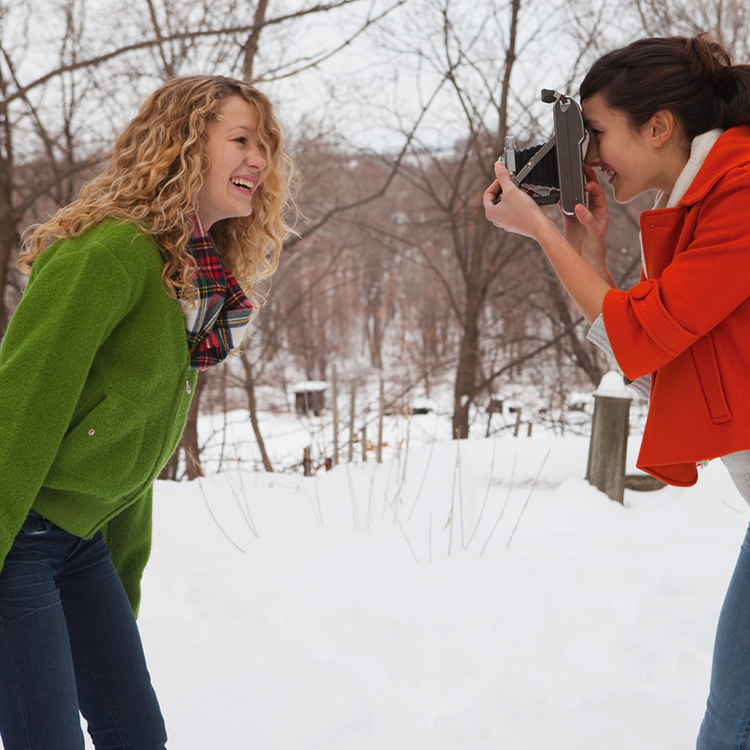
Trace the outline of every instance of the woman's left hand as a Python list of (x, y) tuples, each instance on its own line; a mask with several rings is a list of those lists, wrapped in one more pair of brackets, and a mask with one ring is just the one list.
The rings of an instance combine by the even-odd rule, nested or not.
[[(494, 166), (495, 174), (497, 178), (487, 189), (483, 196), (483, 202), (487, 219), (496, 226), (510, 232), (532, 238), (537, 240), (542, 229), (552, 222), (530, 196), (516, 186), (512, 181), (505, 165), (499, 159)], [(500, 193), (501, 199), (498, 203), (494, 202)]]
[(589, 264), (604, 278), (608, 278), (609, 273), (606, 269), (607, 246), (606, 241), (610, 216), (606, 197), (599, 183), (593, 168), (587, 165), (583, 168), (587, 179), (585, 189), (589, 197), (589, 208), (581, 204), (575, 206), (575, 217), (563, 216), (564, 229), (565, 237)]

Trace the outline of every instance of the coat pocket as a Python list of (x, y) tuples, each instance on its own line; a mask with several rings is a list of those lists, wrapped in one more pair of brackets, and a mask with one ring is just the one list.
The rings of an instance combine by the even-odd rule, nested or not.
[(725, 395), (722, 383), (712, 335), (708, 333), (693, 343), (690, 349), (701, 387), (712, 420), (716, 425), (730, 421), (732, 417)]
[(113, 393), (109, 393), (104, 399), (78, 422), (66, 435), (62, 441), (51, 469), (44, 482), (45, 486), (57, 489), (77, 491), (110, 499), (122, 497), (138, 487), (147, 475), (150, 466), (144, 469), (140, 461), (147, 418), (145, 412), (133, 403)]

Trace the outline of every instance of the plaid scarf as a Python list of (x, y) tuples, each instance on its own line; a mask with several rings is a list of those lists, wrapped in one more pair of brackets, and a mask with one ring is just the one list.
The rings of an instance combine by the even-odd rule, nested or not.
[(193, 232), (186, 248), (196, 263), (193, 281), (198, 291), (198, 297), (194, 301), (180, 300), (185, 321), (188, 343), (191, 355), (190, 369), (204, 370), (223, 361), (241, 343), (251, 317), (252, 305), (237, 282), (223, 263), (216, 247), (196, 214), (193, 218)]

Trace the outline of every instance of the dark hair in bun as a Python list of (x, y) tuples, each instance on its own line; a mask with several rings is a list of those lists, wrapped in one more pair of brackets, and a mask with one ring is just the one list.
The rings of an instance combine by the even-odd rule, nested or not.
[(598, 93), (609, 108), (624, 112), (633, 127), (638, 128), (644, 124), (657, 112), (665, 109), (670, 111), (688, 139), (714, 128), (726, 128), (750, 123), (750, 65), (733, 65), (730, 54), (706, 32), (693, 37), (645, 38), (605, 54), (595, 62), (580, 87), (580, 98), (584, 100)]

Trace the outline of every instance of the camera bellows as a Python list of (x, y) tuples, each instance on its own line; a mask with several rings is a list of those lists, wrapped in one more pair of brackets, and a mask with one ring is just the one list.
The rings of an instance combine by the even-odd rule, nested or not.
[[(559, 177), (556, 150), (556, 145), (543, 157), (539, 163), (534, 166), (523, 182), (540, 186), (557, 188), (559, 185)], [(515, 152), (515, 157), (516, 171), (520, 171), (543, 146), (542, 144), (531, 147)]]

